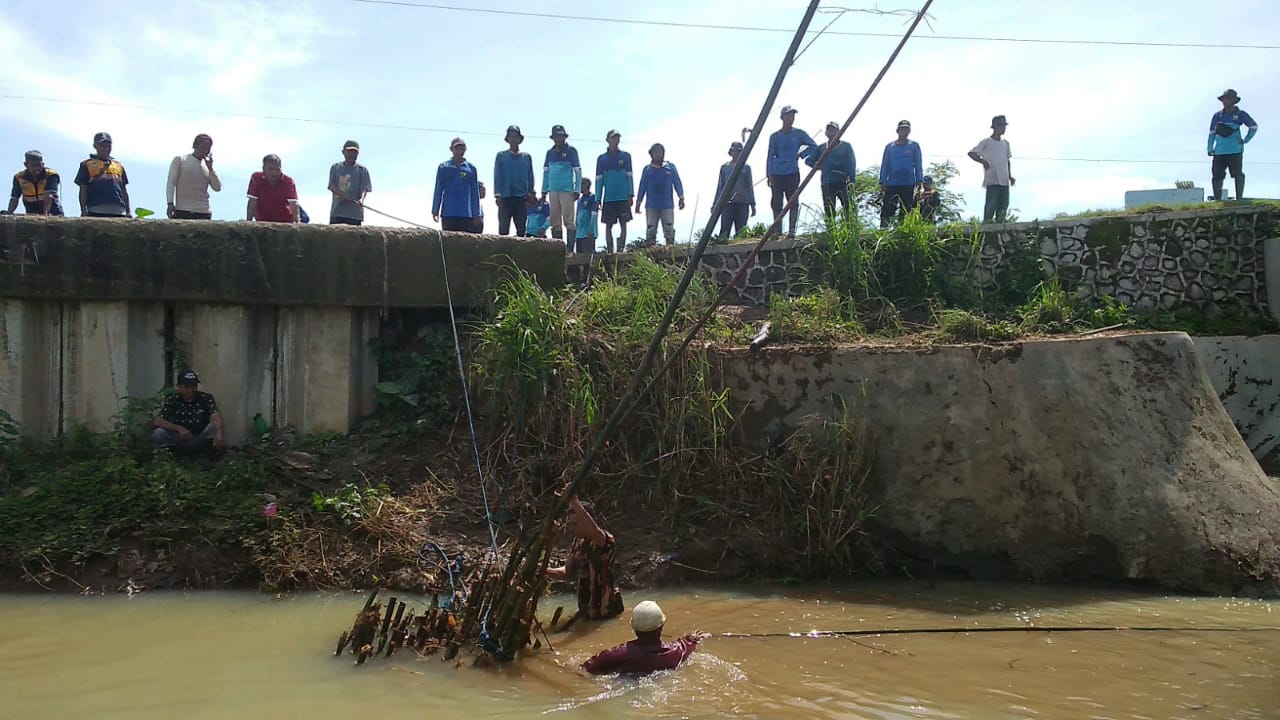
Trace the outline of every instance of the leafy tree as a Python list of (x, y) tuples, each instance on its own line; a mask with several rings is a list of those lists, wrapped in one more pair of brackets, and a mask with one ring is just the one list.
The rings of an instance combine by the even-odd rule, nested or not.
[[(940, 195), (941, 203), (936, 220), (940, 223), (959, 221), (961, 217), (960, 209), (964, 202), (964, 196), (950, 189), (950, 183), (959, 173), (957, 166), (950, 159), (939, 163), (931, 163), (926, 167), (925, 174), (933, 178), (935, 188)], [(878, 225), (883, 201), (883, 194), (879, 185), (879, 165), (874, 165), (858, 172), (855, 177), (854, 188), (857, 214), (867, 224)]]

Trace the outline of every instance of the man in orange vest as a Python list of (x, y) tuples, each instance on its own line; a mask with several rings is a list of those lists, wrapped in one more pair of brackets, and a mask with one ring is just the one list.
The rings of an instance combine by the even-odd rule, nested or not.
[(59, 197), (60, 177), (56, 171), (45, 167), (42, 155), (39, 150), (30, 150), (25, 153), (24, 163), (25, 168), (14, 175), (11, 195), (6, 214), (14, 214), (20, 198), (23, 202), (26, 213), (30, 215), (64, 215)]

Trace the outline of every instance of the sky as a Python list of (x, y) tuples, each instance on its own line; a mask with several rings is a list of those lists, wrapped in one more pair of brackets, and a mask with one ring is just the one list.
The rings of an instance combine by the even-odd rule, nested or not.
[[(0, 46), (7, 47), (14, 67), (0, 79), (0, 170), (17, 172), (25, 150), (35, 147), (70, 183), (97, 130), (113, 134), (115, 155), (127, 168), (133, 205), (163, 213), (167, 166), (200, 132), (210, 133), (223, 191), (213, 195), (214, 219), (243, 219), (248, 178), (268, 152), (280, 155), (314, 223), (328, 220), (327, 172), (347, 139), (358, 140), (374, 186), (368, 207), (431, 228), (430, 201), (435, 172), (455, 135), (468, 141), (468, 157), (488, 182), (507, 125), (521, 125), (536, 162), (544, 156), (552, 124), (564, 124), (591, 176), (607, 130), (616, 127), (639, 172), (652, 142), (662, 142), (685, 182), (687, 206), (675, 219), (680, 242), (705, 224), (727, 148), (756, 117), (807, 3), (802, 0), (564, 0), (546, 5), (497, 0), (448, 1), (306, 0), (291, 2), (133, 0), (112, 4), (105, 18), (90, 0), (45, 0), (36, 22), (29, 13), (0, 14)], [(1208, 187), (1210, 164), (1205, 149), (1210, 117), (1224, 88), (1235, 88), (1261, 128), (1244, 155), (1248, 197), (1280, 197), (1280, 79), (1280, 5), (1273, 0), (1232, 2), (1234, 23), (1224, 23), (1220, 10), (1199, 0), (1029, 0), (1020, 4), (982, 0), (939, 0), (848, 131), (860, 169), (877, 163), (899, 120), (910, 119), (926, 163), (953, 160), (962, 171), (952, 185), (967, 201), (966, 215), (982, 213), (981, 167), (966, 157), (998, 113), (1008, 116), (1013, 165), (1012, 210), (1022, 221), (1089, 209), (1123, 207), (1125, 190), (1171, 187), (1180, 179)], [(811, 26), (813, 42), (792, 66), (765, 130), (774, 131), (782, 105), (797, 107), (797, 126), (818, 138), (828, 120), (844, 121), (892, 51), (897, 38), (838, 33), (903, 33), (910, 18), (837, 9), (917, 10), (905, 0), (826, 2)], [(1106, 45), (1098, 42), (1263, 45), (1271, 48)], [(646, 25), (644, 21), (773, 29), (763, 30)], [(763, 141), (749, 158), (758, 179), (764, 176)], [(807, 207), (821, 204), (816, 179), (801, 197)], [(405, 223), (369, 212), (366, 224), (397, 226)], [(496, 229), (496, 206), (486, 200), (487, 231)], [(989, 38), (1090, 41), (1086, 43), (1008, 42)], [(756, 190), (763, 221), (769, 204), (763, 183)], [(506, 12), (551, 13), (567, 17), (527, 17)]]

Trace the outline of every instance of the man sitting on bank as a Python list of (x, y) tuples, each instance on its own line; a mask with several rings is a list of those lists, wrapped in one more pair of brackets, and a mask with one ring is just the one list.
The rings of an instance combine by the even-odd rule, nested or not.
[(662, 670), (674, 669), (690, 656), (707, 634), (697, 631), (670, 642), (663, 642), (661, 637), (666, 618), (660, 606), (655, 601), (643, 601), (634, 607), (630, 623), (637, 638), (597, 654), (583, 664), (583, 669), (592, 674), (604, 674), (615, 673), (640, 675)]
[(210, 393), (198, 391), (199, 377), (194, 371), (189, 370), (180, 374), (177, 383), (177, 391), (166, 399), (159, 414), (154, 420), (153, 443), (158, 448), (170, 448), (177, 454), (193, 456), (224, 447), (223, 423), (214, 398)]

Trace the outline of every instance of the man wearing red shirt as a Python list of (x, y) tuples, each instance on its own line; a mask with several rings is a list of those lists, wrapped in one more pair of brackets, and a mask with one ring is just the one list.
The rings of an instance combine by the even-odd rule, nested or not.
[(661, 636), (666, 617), (659, 605), (652, 601), (643, 601), (633, 608), (631, 623), (636, 639), (601, 652), (587, 660), (581, 667), (590, 674), (608, 674), (613, 673), (641, 675), (661, 670), (674, 669), (692, 654), (701, 640), (708, 636), (704, 633), (696, 631), (671, 642), (663, 642)]
[(282, 172), (281, 160), (277, 155), (271, 154), (263, 157), (263, 171), (252, 174), (248, 188), (247, 221), (290, 223), (299, 223), (299, 208), (297, 191), (293, 179)]

